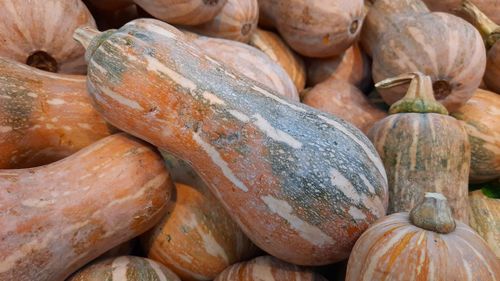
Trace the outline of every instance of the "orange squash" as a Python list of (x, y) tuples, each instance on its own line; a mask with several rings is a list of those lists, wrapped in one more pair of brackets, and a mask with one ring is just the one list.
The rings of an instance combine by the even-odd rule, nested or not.
[[(469, 193), (469, 204), (471, 209), (470, 216), (470, 224), (473, 229), (484, 238), (490, 247), (495, 253), (496, 257), (500, 260), (500, 231), (497, 230), (500, 229), (500, 199), (499, 192), (500, 180), (495, 181), (497, 182), (490, 183), (491, 187), (484, 187), (480, 190), (476, 190)], [(493, 194), (494, 191), (498, 194)]]
[[(459, 15), (461, 14), (457, 12), (464, 0), (421, 0), (428, 6), (430, 10), (435, 11), (453, 13)], [(487, 16), (491, 18), (495, 22), (500, 25), (500, 2), (497, 0), (471, 0), (470, 2), (477, 6), (481, 10), (485, 12)]]
[(0, 261), (0, 280), (33, 281), (62, 281), (71, 273), (106, 251), (144, 232), (158, 222), (165, 213), (172, 185), (169, 175), (163, 164), (161, 157), (148, 145), (124, 134), (116, 134), (99, 141), (69, 157), (49, 165), (29, 169), (9, 170), (0, 170), (0, 235)]
[(85, 76), (56, 74), (36, 69), (4, 58), (0, 58), (0, 169), (24, 168), (37, 166), (50, 163), (63, 158), (98, 140), (111, 134), (112, 130), (93, 108), (86, 90)]

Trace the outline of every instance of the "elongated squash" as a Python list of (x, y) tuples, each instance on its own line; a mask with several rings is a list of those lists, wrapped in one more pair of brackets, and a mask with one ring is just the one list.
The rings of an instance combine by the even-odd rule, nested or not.
[(0, 276), (0, 280), (33, 281), (62, 281), (70, 274), (104, 252), (144, 232), (155, 224), (165, 212), (173, 185), (160, 156), (148, 145), (130, 136), (123, 134), (116, 134), (103, 139), (71, 156), (55, 163), (37, 168), (13, 170), (0, 170)]
[(305, 265), (326, 264), (346, 258), (356, 238), (375, 220), (384, 215), (387, 201), (387, 182), (383, 165), (370, 141), (357, 129), (337, 118), (283, 98), (225, 67), (207, 55), (184, 37), (183, 33), (163, 22), (150, 19), (139, 19), (129, 23), (117, 31), (99, 32), (85, 28), (77, 30), (75, 37), (88, 48), (86, 55), (89, 64), (88, 87), (99, 112), (114, 125), (164, 149), (191, 163), (249, 238), (262, 249), (284, 260)]
[(480, 190), (476, 190), (469, 193), (470, 217), (470, 225), (476, 232), (480, 234), (494, 252), (498, 260), (500, 261), (500, 197), (498, 193), (500, 192), (500, 180), (488, 184), (492, 186), (485, 186)]

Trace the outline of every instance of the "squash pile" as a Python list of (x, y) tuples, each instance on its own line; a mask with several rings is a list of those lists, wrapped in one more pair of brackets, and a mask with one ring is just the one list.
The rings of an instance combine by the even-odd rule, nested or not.
[(500, 47), (499, 4), (492, 0), (423, 1), (419, 0), (287, 0), (10, 0), (0, 1), (0, 201), (0, 281), (185, 281), (464, 280), (500, 280)]

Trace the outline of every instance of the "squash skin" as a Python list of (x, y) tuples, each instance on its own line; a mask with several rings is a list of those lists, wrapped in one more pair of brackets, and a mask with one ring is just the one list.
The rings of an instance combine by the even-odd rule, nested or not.
[(77, 27), (84, 26), (96, 27), (95, 22), (85, 5), (79, 0), (69, 0), (65, 1), (55, 0), (39, 1), (17, 0), (5, 0), (0, 2), (0, 11), (2, 11), (2, 24), (0, 28), (0, 36), (2, 40), (0, 46), (0, 56), (26, 64), (28, 59), (35, 51), (45, 51), (54, 59), (57, 66), (43, 64), (49, 71), (73, 74), (84, 74), (86, 69), (84, 58), (85, 49), (72, 39), (72, 33)]
[(487, 62), (486, 69), (484, 77), (484, 81), (489, 90), (496, 92), (498, 94), (500, 94), (500, 79), (497, 78), (500, 77), (500, 42), (496, 42), (487, 52)]
[(106, 251), (142, 233), (153, 226), (165, 213), (171, 189), (173, 185), (160, 157), (152, 148), (132, 137), (122, 134), (116, 134), (99, 141), (69, 157), (54, 163), (36, 168), (0, 171), (0, 211), (4, 214), (0, 219), (1, 230), (0, 235), (0, 258), (3, 262), (0, 274), (0, 280), (38, 281), (60, 281), (79, 268)]
[[(102, 42), (100, 47), (88, 49), (89, 65), (88, 85), (97, 109), (111, 123), (191, 163), (249, 238), (259, 247), (284, 260), (305, 265), (326, 264), (346, 258), (354, 241), (369, 224), (384, 214), (387, 201), (385, 170), (374, 148), (361, 132), (343, 121), (296, 103), (289, 102), (219, 64), (187, 41), (182, 33), (167, 24), (155, 20), (139, 19), (128, 24), (105, 39), (98, 37), (89, 45), (96, 46), (95, 42)], [(116, 79), (103, 80), (106, 75)], [(143, 77), (139, 84), (136, 77)], [(350, 173), (345, 170), (348, 162)]]
[(463, 106), (451, 115), (460, 120), (464, 121), (465, 128), (468, 134), (471, 147), (471, 166), (469, 178), (469, 182), (474, 183), (479, 183), (488, 181), (500, 177), (500, 125), (498, 121), (500, 118), (500, 96), (492, 92), (478, 89), (472, 98)]
[[(500, 25), (500, 2), (497, 0), (471, 0), (472, 4), (473, 3), (481, 10), (490, 18), (495, 22)], [(454, 10), (458, 9), (462, 1), (460, 0), (421, 0), (428, 6), (430, 10), (434, 11), (451, 13), (455, 14), (460, 15), (460, 13), (456, 13)]]
[(57, 74), (39, 70), (11, 60), (0, 58), (0, 122), (0, 169), (27, 168), (47, 164), (64, 158), (104, 137), (109, 136), (113, 130), (93, 108), (91, 104), (91, 100), (86, 91), (85, 76)]
[(470, 217), (470, 225), (478, 234), (482, 236), (485, 241), (494, 252), (497, 258), (500, 260), (500, 232), (498, 231), (500, 228), (500, 199), (490, 198), (484, 195), (480, 189), (469, 193)]
[(359, 35), (365, 14), (363, 0), (311, 0), (307, 1), (297, 0), (259, 0), (259, 5), (261, 16), (269, 21), (279, 32), (283, 38), (293, 50), (304, 56), (311, 57), (329, 57), (341, 54), (352, 45)]

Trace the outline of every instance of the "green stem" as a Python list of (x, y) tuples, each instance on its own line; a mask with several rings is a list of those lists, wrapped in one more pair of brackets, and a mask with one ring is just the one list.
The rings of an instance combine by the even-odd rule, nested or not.
[(484, 38), (486, 47), (489, 49), (500, 39), (500, 26), (487, 17), (482, 11), (469, 0), (463, 0), (461, 5), (460, 10), (470, 17), (474, 25), (479, 31)]

